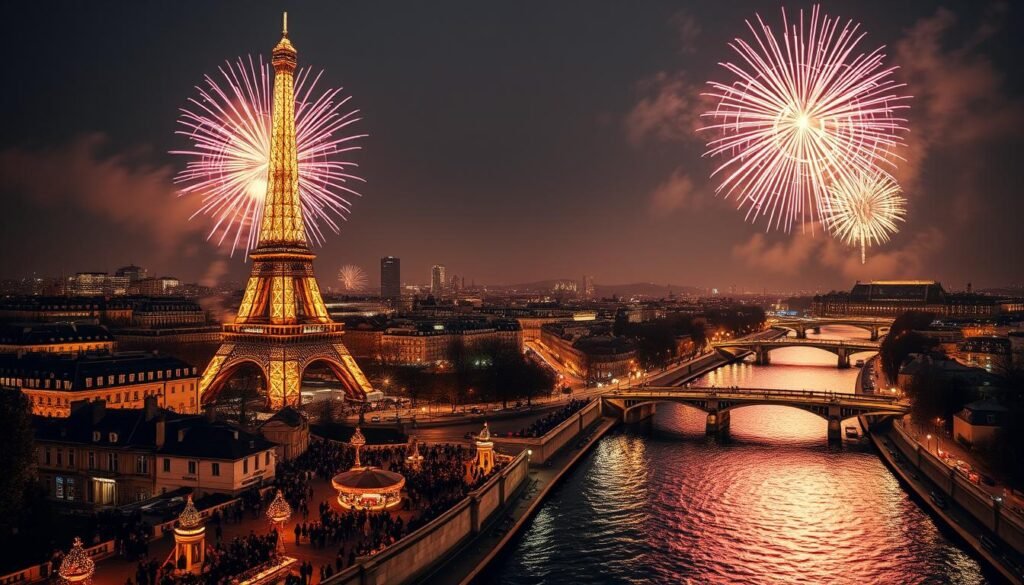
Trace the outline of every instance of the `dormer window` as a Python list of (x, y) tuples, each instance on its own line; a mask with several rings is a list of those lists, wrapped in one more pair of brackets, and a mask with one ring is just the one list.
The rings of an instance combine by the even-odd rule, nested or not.
[(110, 443), (116, 443), (118, 439), (118, 434), (114, 432), (110, 432), (112, 433), (109, 433), (108, 439)]
[(93, 442), (97, 442), (100, 441), (100, 437), (101, 435), (100, 431), (93, 431), (92, 438)]

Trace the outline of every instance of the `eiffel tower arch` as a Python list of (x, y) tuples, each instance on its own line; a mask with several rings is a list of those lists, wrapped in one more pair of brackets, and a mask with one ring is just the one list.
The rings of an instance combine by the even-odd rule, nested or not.
[(295, 133), (293, 75), (297, 64), (297, 53), (290, 41), (285, 27), (280, 42), (273, 48), (272, 63), (275, 71), (273, 112), (267, 186), (258, 243), (250, 255), (253, 265), (235, 321), (224, 325), (221, 345), (200, 379), (200, 399), (204, 404), (212, 401), (236, 371), (248, 362), (260, 368), (267, 382), (269, 408), (274, 409), (301, 404), (300, 386), (305, 369), (314, 362), (324, 362), (341, 382), (349, 397), (363, 399), (372, 387), (342, 342), (343, 325), (332, 321), (324, 304), (313, 269), (314, 256), (308, 245), (299, 195), (298, 168)]

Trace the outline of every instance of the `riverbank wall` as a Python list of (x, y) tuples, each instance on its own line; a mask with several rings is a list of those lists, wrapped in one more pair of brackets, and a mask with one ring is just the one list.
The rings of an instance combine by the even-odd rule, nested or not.
[(595, 398), (587, 405), (541, 437), (501, 437), (492, 435), (491, 439), (499, 450), (506, 452), (531, 451), (530, 459), (533, 464), (538, 465), (544, 464), (556, 453), (576, 437), (601, 416), (600, 407), (600, 400)]
[[(993, 510), (991, 499), (983, 496), (968, 482), (949, 472), (949, 468), (923, 448), (894, 423), (890, 428), (877, 428), (869, 435), (883, 461), (902, 483), (931, 514), (969, 546), (990, 566), (1009, 582), (1020, 585), (1024, 582), (1024, 576), (1016, 574), (998, 558), (997, 553), (983, 546), (977, 530), (970, 530), (952, 517), (949, 511), (937, 505), (931, 497), (931, 486), (935, 486), (937, 492), (954, 502), (983, 527), (997, 534), (1008, 545), (1019, 551), (1020, 538), (1023, 534), (1019, 519), (1008, 517), (1006, 512)], [(915, 478), (897, 462), (896, 453), (919, 475)], [(929, 485), (920, 481), (921, 477), (927, 478)], [(983, 512), (979, 518), (976, 512)]]
[(445, 559), (476, 534), (496, 515), (515, 499), (528, 477), (529, 456), (524, 451), (480, 487), (439, 517), (375, 555), (357, 559), (354, 565), (322, 582), (326, 585), (399, 585), (413, 582)]

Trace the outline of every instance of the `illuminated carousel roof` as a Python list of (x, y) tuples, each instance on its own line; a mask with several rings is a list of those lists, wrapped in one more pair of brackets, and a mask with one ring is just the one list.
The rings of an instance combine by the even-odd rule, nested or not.
[(336, 489), (351, 492), (374, 492), (399, 489), (405, 484), (405, 478), (401, 474), (371, 467), (367, 467), (343, 472), (335, 476), (332, 480), (332, 484)]

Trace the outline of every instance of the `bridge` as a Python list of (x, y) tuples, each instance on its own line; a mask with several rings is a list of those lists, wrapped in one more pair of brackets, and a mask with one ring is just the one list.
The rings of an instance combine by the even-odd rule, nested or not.
[(775, 349), (787, 347), (811, 347), (835, 353), (838, 357), (838, 368), (850, 368), (849, 356), (854, 353), (879, 350), (880, 345), (878, 341), (856, 340), (803, 339), (788, 337), (773, 339), (741, 339), (715, 342), (711, 343), (712, 347), (721, 352), (732, 349), (754, 351), (757, 365), (766, 365), (770, 363), (769, 352)]
[(828, 437), (830, 441), (841, 439), (841, 420), (863, 415), (881, 415), (900, 416), (908, 412), (910, 406), (894, 397), (858, 395), (828, 392), (749, 388), (683, 387), (643, 387), (610, 391), (601, 396), (604, 414), (619, 416), (627, 423), (638, 422), (653, 415), (657, 402), (673, 402), (687, 405), (707, 413), (706, 432), (710, 434), (728, 433), (731, 410), (747, 406), (760, 405), (786, 406), (805, 410), (828, 420)]
[(878, 339), (883, 330), (888, 331), (893, 323), (893, 319), (879, 318), (860, 318), (856, 317), (842, 318), (823, 318), (804, 318), (782, 319), (769, 323), (773, 326), (792, 330), (796, 333), (798, 338), (804, 339), (808, 330), (812, 330), (816, 333), (820, 333), (820, 327), (827, 325), (844, 325), (856, 327), (868, 330), (871, 335), (870, 339), (873, 341)]

